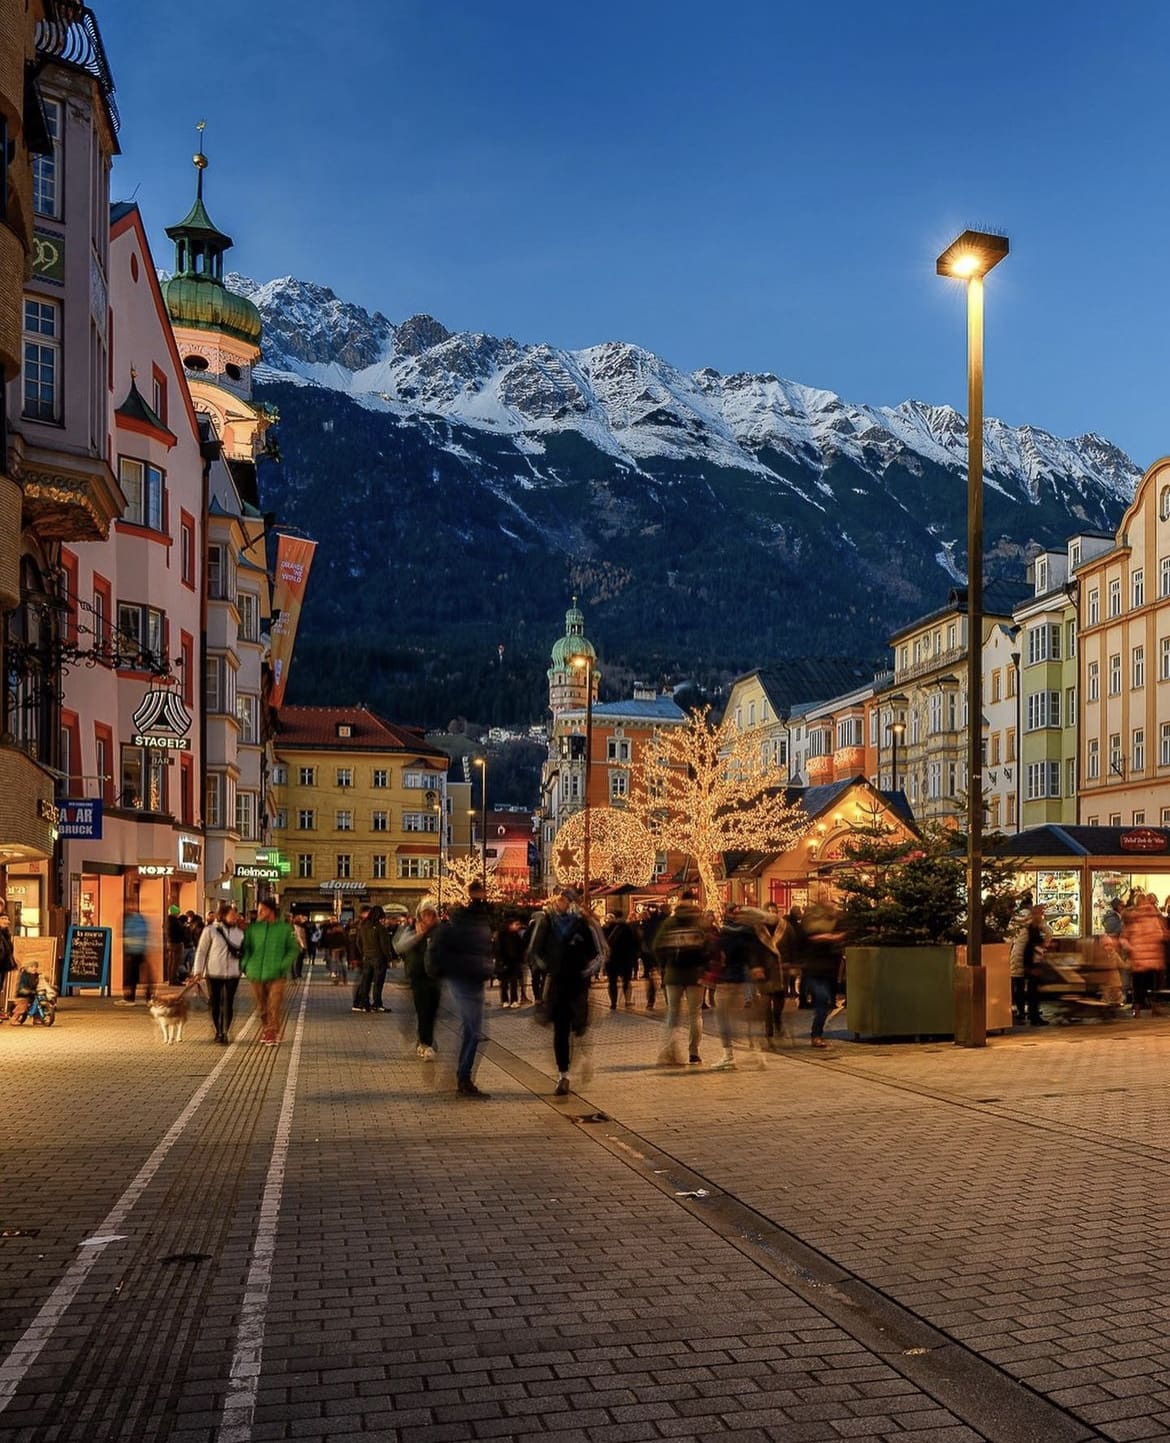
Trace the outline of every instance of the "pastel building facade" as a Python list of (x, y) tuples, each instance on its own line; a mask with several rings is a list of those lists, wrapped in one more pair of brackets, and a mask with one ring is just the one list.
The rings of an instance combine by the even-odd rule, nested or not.
[(1119, 827), (1170, 825), (1170, 458), (1162, 458), (1146, 471), (1111, 543), (1089, 556), (1083, 546), (1069, 554), (1077, 589), (1078, 679), (1081, 721), (1079, 744), (1079, 819), (1083, 824)]
[(63, 893), (56, 834), (58, 784), (79, 767), (62, 730), (62, 676), (95, 649), (75, 619), (80, 601), (69, 568), (69, 547), (106, 537), (124, 504), (111, 463), (109, 374), (111, 337), (109, 167), (118, 146), (114, 85), (93, 14), (85, 5), (0, 4), (0, 108), (4, 125), (0, 178), (0, 354), (4, 394), (0, 414), (0, 607), (3, 620), (3, 685), (0, 689), (0, 890), (19, 934), (63, 934), (69, 898)]
[(141, 912), (148, 922), (150, 975), (161, 977), (163, 927), (169, 906), (200, 911), (205, 903), (201, 785), (203, 762), (203, 688), (198, 663), (202, 629), (203, 461), (200, 431), (162, 299), (141, 215), (135, 205), (118, 205), (114, 208), (108, 261), (112, 327), (109, 367), (115, 387), (108, 450), (125, 502), (108, 539), (62, 548), (62, 565), (72, 599), (66, 626), (97, 648), (97, 665), (72, 667), (66, 674), (61, 718), (63, 782), (68, 799), (102, 802), (101, 836), (73, 836), (64, 841), (64, 863), (75, 921), (113, 929), (113, 986), (120, 985), (122, 923), (128, 911)]
[(282, 884), (281, 905), (319, 917), (355, 913), (363, 905), (381, 905), (385, 910), (413, 912), (423, 897), (433, 894), (441, 857), (446, 855), (451, 802), (447, 787), (448, 756), (427, 742), (420, 731), (391, 724), (363, 706), (285, 706), (277, 718), (273, 780), (276, 822), (273, 841), (293, 868)]

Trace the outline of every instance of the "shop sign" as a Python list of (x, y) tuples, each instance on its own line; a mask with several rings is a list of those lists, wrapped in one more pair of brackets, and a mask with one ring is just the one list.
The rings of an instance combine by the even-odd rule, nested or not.
[(191, 742), (189, 735), (192, 719), (177, 691), (171, 688), (152, 688), (145, 695), (133, 715), (132, 746), (161, 751), (191, 751)]
[(1121, 834), (1118, 845), (1122, 851), (1144, 853), (1164, 852), (1168, 850), (1168, 841), (1166, 833), (1150, 828), (1135, 828)]
[(235, 877), (239, 879), (254, 880), (265, 880), (271, 881), (279, 879), (280, 873), (279, 868), (266, 866), (236, 863), (234, 871)]
[(71, 988), (94, 988), (103, 990), (108, 986), (112, 933), (107, 927), (73, 925), (68, 928), (65, 946), (65, 967), (62, 988), (67, 991)]
[(103, 800), (99, 799), (62, 800), (59, 809), (59, 829), (61, 837), (90, 840), (102, 840)]
[(325, 880), (320, 885), (322, 890), (327, 891), (354, 893), (364, 892), (368, 890), (365, 884), (359, 881), (339, 880)]
[(61, 283), (64, 283), (64, 260), (65, 238), (42, 230), (34, 230), (32, 261), (32, 273), (40, 279)]
[(58, 827), (60, 820), (60, 811), (56, 804), (44, 798), (37, 798), (37, 815), (39, 819), (47, 823), (54, 828)]
[(178, 869), (187, 872), (197, 872), (202, 861), (202, 843), (200, 839), (188, 836), (180, 836), (178, 847)]
[(139, 875), (143, 877), (172, 877), (176, 870), (173, 863), (165, 862), (139, 862), (137, 868)]

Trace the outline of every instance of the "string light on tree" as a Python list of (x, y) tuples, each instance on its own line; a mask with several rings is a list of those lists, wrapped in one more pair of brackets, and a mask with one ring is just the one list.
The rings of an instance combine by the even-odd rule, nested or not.
[[(640, 820), (628, 810), (605, 807), (592, 809), (590, 832), (590, 884), (644, 886), (653, 878), (656, 853), (655, 841)], [(584, 873), (584, 812), (575, 812), (558, 830), (553, 846), (556, 875), (562, 885), (581, 885)]]
[(731, 717), (716, 726), (706, 710), (691, 712), (687, 725), (657, 731), (645, 747), (632, 779), (631, 808), (645, 825), (659, 851), (679, 851), (693, 860), (699, 877), (705, 908), (723, 914), (716, 869), (723, 853), (741, 851), (776, 854), (789, 850), (806, 830), (807, 818), (801, 805), (787, 800), (785, 769), (763, 753), (757, 734), (737, 729)]
[[(471, 854), (445, 858), (442, 878), (444, 904), (451, 907), (464, 906), (470, 901), (468, 887), (482, 878), (481, 854), (477, 851)], [(505, 901), (506, 891), (496, 874), (498, 859), (487, 857), (486, 897), (489, 902)]]

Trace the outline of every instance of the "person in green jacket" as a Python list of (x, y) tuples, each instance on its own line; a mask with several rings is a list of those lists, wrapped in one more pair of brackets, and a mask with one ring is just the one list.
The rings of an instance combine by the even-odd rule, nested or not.
[(249, 925), (245, 933), (240, 961), (241, 970), (251, 983), (261, 1026), (261, 1042), (267, 1045), (277, 1045), (282, 1018), (284, 986), (300, 950), (298, 940), (291, 924), (279, 919), (277, 905), (274, 899), (263, 899), (257, 903), (257, 920)]

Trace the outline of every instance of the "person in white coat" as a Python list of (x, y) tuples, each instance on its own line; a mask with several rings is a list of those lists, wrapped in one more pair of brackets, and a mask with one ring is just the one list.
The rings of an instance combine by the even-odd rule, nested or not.
[(206, 979), (209, 990), (209, 1002), (216, 1044), (227, 1045), (233, 1017), (234, 1001), (241, 974), (240, 963), (244, 934), (237, 908), (231, 902), (223, 902), (217, 909), (215, 921), (204, 927), (193, 961), (192, 978)]

